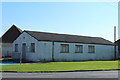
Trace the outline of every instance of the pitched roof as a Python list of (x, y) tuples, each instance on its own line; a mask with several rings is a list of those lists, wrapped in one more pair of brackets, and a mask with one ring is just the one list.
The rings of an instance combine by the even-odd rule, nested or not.
[(3, 43), (12, 43), (22, 32), (22, 30), (17, 27), (18, 26), (12, 25), (10, 29), (6, 32), (5, 31), (5, 35), (4, 33), (3, 36), (1, 38)]
[(84, 36), (72, 35), (64, 34), (52, 33), (44, 32), (30, 31), (23, 31), (26, 32), (31, 35), (31, 36), (35, 38), (39, 41), (47, 41), (62, 42), (67, 42), (80, 43), (95, 44), (100, 44), (109, 45), (113, 45), (113, 43), (112, 42), (100, 37), (94, 37)]

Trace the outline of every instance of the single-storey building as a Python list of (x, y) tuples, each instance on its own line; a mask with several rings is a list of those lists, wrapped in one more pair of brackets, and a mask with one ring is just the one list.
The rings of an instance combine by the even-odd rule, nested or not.
[(13, 51), (13, 47), (11, 46), (14, 44), (12, 44), (15, 39), (16, 41), (16, 39), (22, 32), (22, 30), (17, 27), (18, 26), (12, 25), (10, 29), (7, 29), (9, 30), (5, 32), (0, 39), (0, 50), (3, 50), (1, 51), (0, 52), (1, 53), (0, 56), (6, 57), (7, 56), (11, 56)]
[(114, 46), (112, 42), (100, 37), (92, 37), (86, 36), (70, 35), (66, 34), (50, 33), (46, 32), (28, 31), (23, 31), (23, 32), (13, 43), (13, 56), (12, 54), (13, 59), (21, 59), (19, 58), (25, 59), (31, 61), (77, 61), (94, 60), (110, 60), (114, 59)]

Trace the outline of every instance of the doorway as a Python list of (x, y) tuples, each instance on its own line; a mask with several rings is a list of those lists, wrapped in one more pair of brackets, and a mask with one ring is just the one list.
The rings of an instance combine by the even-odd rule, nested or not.
[(22, 46), (22, 59), (25, 59), (26, 57), (26, 43), (23, 43)]

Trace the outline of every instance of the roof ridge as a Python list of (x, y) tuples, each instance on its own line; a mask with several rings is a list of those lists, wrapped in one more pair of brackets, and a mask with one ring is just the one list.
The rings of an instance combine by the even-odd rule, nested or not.
[(13, 24), (11, 28), (13, 27), (17, 28), (21, 33), (23, 31), (15, 25)]

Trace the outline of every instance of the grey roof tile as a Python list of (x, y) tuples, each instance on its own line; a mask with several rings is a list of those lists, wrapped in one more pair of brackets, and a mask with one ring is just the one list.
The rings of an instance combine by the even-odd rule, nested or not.
[(114, 44), (110, 41), (100, 37), (94, 37), (84, 36), (72, 35), (64, 34), (52, 33), (44, 32), (30, 31), (26, 30), (23, 32), (26, 32), (35, 38), (40, 41), (48, 41), (61, 42), (65, 42), (80, 43), (95, 44), (101, 44), (108, 45), (112, 45)]

